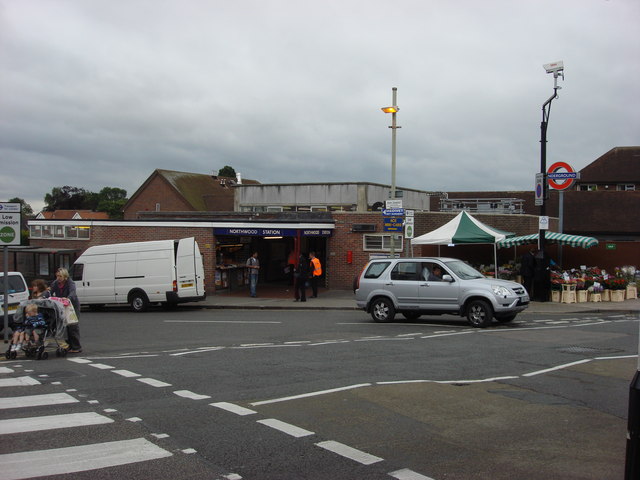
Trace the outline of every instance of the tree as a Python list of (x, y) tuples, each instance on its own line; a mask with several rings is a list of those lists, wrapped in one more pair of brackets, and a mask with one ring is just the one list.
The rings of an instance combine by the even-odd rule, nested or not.
[(89, 199), (88, 196), (88, 192), (81, 188), (66, 186), (61, 187), (54, 187), (50, 194), (46, 194), (44, 199), (45, 203), (44, 211), (67, 210), (73, 210), (92, 209), (87, 204)]
[(104, 187), (97, 195), (97, 205), (95, 209), (98, 211), (107, 212), (112, 219), (121, 219), (123, 216), (123, 208), (128, 200), (126, 190), (114, 187)]
[(99, 211), (108, 213), (110, 218), (118, 219), (123, 217), (122, 211), (123, 207), (128, 200), (126, 190), (115, 187), (105, 187), (98, 193), (93, 192), (77, 187), (64, 186), (53, 188), (50, 194), (45, 194), (45, 211), (66, 210), (84, 210)]
[(33, 210), (31, 206), (23, 199), (18, 197), (16, 197), (9, 200), (8, 203), (20, 203), (21, 205), (21, 215), (23, 219), (26, 218), (33, 216)]
[(230, 166), (226, 166), (222, 168), (218, 171), (218, 176), (234, 178), (235, 180), (236, 176), (236, 172), (234, 168)]

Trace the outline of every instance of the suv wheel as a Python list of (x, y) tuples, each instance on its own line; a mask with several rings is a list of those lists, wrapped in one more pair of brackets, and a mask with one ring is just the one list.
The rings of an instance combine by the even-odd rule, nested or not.
[(490, 305), (485, 300), (472, 300), (467, 307), (467, 319), (471, 326), (478, 328), (484, 328), (490, 325), (493, 317), (493, 313)]
[(380, 297), (375, 299), (371, 304), (371, 315), (374, 321), (380, 323), (385, 323), (393, 321), (395, 314), (395, 309), (391, 301), (386, 298)]

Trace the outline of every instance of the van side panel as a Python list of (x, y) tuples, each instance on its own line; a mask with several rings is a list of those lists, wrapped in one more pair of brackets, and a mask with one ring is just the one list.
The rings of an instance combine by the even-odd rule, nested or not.
[(96, 304), (113, 303), (116, 299), (114, 293), (114, 277), (115, 255), (111, 254), (97, 255), (82, 256), (78, 259), (77, 263), (84, 263), (84, 267), (82, 277), (82, 281), (76, 283), (76, 290), (80, 303), (92, 303)]
[(163, 302), (167, 301), (166, 292), (172, 290), (174, 270), (172, 245), (168, 245), (169, 248), (141, 251), (137, 252), (136, 272), (137, 276), (131, 283), (132, 288), (137, 287), (143, 288), (150, 302)]

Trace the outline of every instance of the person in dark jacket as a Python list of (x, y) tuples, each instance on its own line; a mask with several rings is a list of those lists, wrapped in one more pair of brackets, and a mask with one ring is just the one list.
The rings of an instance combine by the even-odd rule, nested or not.
[(308, 279), (309, 271), (309, 261), (304, 254), (300, 254), (296, 267), (295, 276), (296, 274), (295, 285), (295, 301), (306, 302), (306, 283)]
[(523, 285), (530, 297), (532, 297), (533, 287), (533, 282), (535, 271), (535, 265), (536, 261), (535, 256), (536, 248), (532, 248), (522, 256), (521, 261), (521, 266), (520, 273), (523, 278)]
[[(69, 276), (67, 269), (63, 268), (59, 268), (56, 272), (56, 279), (50, 284), (50, 295), (53, 297), (68, 298), (74, 308), (76, 316), (79, 318), (80, 314), (80, 304), (76, 292), (76, 287), (74, 282)], [(80, 342), (79, 323), (67, 324), (67, 331), (69, 347), (68, 353), (82, 353), (82, 348)]]

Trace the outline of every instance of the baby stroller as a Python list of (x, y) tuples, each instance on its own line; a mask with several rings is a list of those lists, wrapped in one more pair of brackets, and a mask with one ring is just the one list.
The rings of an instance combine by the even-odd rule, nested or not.
[[(52, 340), (56, 345), (56, 356), (66, 356), (68, 347), (66, 340), (66, 335), (65, 307), (60, 301), (49, 299), (34, 299), (21, 303), (14, 315), (12, 330), (15, 331), (24, 327), (25, 321), (25, 307), (30, 304), (35, 304), (38, 308), (38, 313), (41, 313), (46, 325), (38, 330), (39, 338), (37, 343), (31, 338), (29, 342), (22, 345), (22, 350), (27, 358), (35, 358), (36, 360), (47, 359), (48, 355), (46, 348), (51, 344)], [(18, 351), (11, 347), (15, 344), (13, 335), (9, 347), (5, 353), (6, 359), (16, 359)]]

